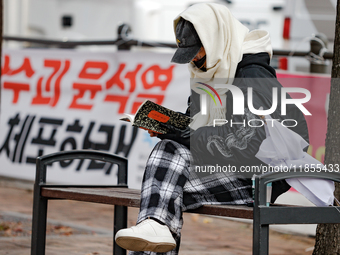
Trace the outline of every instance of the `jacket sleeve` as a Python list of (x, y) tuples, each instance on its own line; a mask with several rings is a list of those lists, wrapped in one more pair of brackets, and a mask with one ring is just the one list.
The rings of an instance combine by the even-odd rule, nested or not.
[[(231, 100), (227, 97), (227, 114), (226, 118), (229, 122), (222, 126), (214, 127), (202, 127), (193, 132), (190, 142), (190, 149), (194, 159), (194, 163), (204, 165), (214, 165), (218, 164), (223, 165), (230, 165), (238, 167), (243, 165), (254, 166), (258, 166), (264, 164), (255, 157), (261, 144), (266, 137), (264, 127), (249, 127), (248, 122), (251, 119), (259, 119), (259, 116), (255, 116), (251, 114), (245, 102), (245, 114), (241, 116), (234, 116), (230, 113), (233, 109), (228, 108), (228, 104)], [(241, 80), (236, 86), (242, 87), (245, 95), (248, 87), (254, 87), (253, 96), (254, 108), (258, 109), (261, 105), (265, 109), (269, 109), (272, 105), (272, 87), (282, 88), (276, 77), (274, 69), (268, 71), (268, 65), (264, 66), (260, 66), (256, 64), (239, 66), (237, 75), (238, 81), (235, 79), (235, 83)], [(308, 142), (308, 131), (305, 119), (300, 111), (293, 106), (288, 109), (286, 118), (290, 118), (298, 120), (298, 125), (291, 129), (299, 134)], [(272, 191), (271, 202), (274, 202), (279, 195), (287, 191), (290, 187), (285, 180), (277, 181), (272, 184)], [(193, 104), (190, 108), (192, 116), (199, 111), (199, 107), (195, 93), (193, 93), (194, 99)], [(283, 116), (281, 116), (280, 109), (271, 114), (273, 119), (278, 119), (282, 120)], [(230, 119), (232, 119), (234, 123), (241, 122), (241, 125), (235, 125), (231, 126)], [(246, 121), (246, 126), (242, 125), (244, 120)], [(251, 125), (257, 125), (252, 120)], [(246, 179), (252, 176), (247, 174)], [(280, 101), (277, 108), (279, 108)]]
[(265, 131), (263, 127), (250, 127), (248, 124), (260, 126), (261, 122), (258, 117), (250, 113), (247, 108), (244, 116), (239, 115), (235, 116), (225, 124), (221, 126), (207, 126), (198, 128), (193, 134), (191, 138), (190, 148), (193, 152), (196, 159), (199, 158), (199, 162), (214, 164), (247, 165), (256, 165), (260, 162), (255, 156), (262, 142), (266, 137)]
[[(260, 118), (249, 111), (247, 105), (245, 105), (245, 111), (244, 115), (230, 115), (231, 118), (225, 120), (225, 124), (221, 126), (206, 126), (198, 128), (192, 135), (190, 143), (190, 148), (192, 151), (196, 162), (212, 164), (248, 165), (258, 165), (262, 163), (255, 156), (262, 142), (266, 137), (264, 126), (264, 122)], [(268, 102), (261, 100), (262, 96), (256, 91), (253, 96), (255, 101), (266, 109), (268, 106)], [(232, 111), (228, 107), (227, 111)], [(244, 90), (245, 97), (246, 99), (246, 93)], [(228, 101), (229, 94), (227, 98)]]
[[(193, 132), (190, 142), (190, 148), (193, 154), (194, 158), (198, 162), (203, 163), (214, 164), (218, 163), (236, 165), (259, 165), (263, 163), (255, 157), (262, 142), (266, 137), (264, 126), (260, 126), (261, 122), (260, 117), (250, 112), (247, 103), (247, 92), (249, 87), (253, 87), (253, 97), (252, 104), (255, 109), (262, 107), (265, 109), (270, 109), (273, 103), (272, 94), (272, 88), (276, 87), (280, 91), (282, 87), (278, 80), (264, 68), (260, 66), (251, 66), (242, 69), (239, 74), (240, 79), (234, 81), (236, 86), (238, 86), (243, 92), (245, 100), (245, 111), (244, 115), (231, 115), (232, 109), (229, 102), (233, 100), (230, 91), (227, 95), (227, 111), (226, 124), (214, 127), (210, 126), (201, 127)], [(308, 142), (308, 131), (305, 119), (303, 115), (296, 106), (288, 106), (287, 116), (281, 116), (280, 101), (280, 94), (279, 92), (277, 109), (271, 115), (273, 119), (297, 119), (298, 125), (291, 129), (300, 135)]]

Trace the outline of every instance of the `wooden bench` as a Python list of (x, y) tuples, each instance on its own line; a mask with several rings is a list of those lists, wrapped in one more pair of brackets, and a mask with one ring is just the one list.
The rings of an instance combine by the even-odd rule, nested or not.
[[(48, 199), (65, 199), (114, 205), (114, 237), (118, 230), (127, 227), (127, 207), (139, 207), (140, 201), (140, 191), (127, 188), (127, 171), (128, 163), (127, 159), (119, 156), (103, 152), (90, 150), (76, 150), (72, 151), (65, 151), (39, 157), (37, 159), (36, 179), (34, 187), (34, 195), (32, 228), (31, 255), (45, 255), (47, 210)], [(255, 199), (254, 208), (245, 206), (223, 205), (207, 205), (187, 212), (201, 214), (249, 219), (253, 219), (253, 255), (263, 255), (268, 254), (268, 245), (269, 224), (305, 224), (328, 223), (340, 223), (340, 207), (321, 207), (279, 206), (266, 206), (266, 185), (271, 182), (288, 178), (297, 177), (316, 177), (320, 178), (320, 173), (290, 172), (292, 173), (268, 173), (256, 177)], [(46, 174), (47, 166), (54, 162), (75, 159), (85, 159), (98, 160), (118, 165), (118, 181), (117, 185), (108, 186), (88, 185), (52, 185), (46, 183)], [(323, 173), (323, 178), (339, 182), (340, 180), (340, 173)], [(113, 255), (125, 255), (126, 251), (114, 243), (113, 248)]]

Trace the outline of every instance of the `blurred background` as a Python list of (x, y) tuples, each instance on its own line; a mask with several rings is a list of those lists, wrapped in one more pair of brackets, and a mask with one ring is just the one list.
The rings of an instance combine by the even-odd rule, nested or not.
[[(118, 35), (117, 31), (119, 26), (123, 24), (127, 25), (123, 34), (128, 33), (128, 37), (140, 41), (150, 41), (168, 43), (174, 43), (172, 21), (178, 14), (190, 5), (201, 2), (213, 2), (226, 5), (230, 9), (234, 16), (250, 29), (263, 29), (269, 31), (274, 50), (290, 50), (292, 55), (294, 51), (309, 51), (312, 38), (316, 37), (322, 40), (314, 40), (314, 43), (321, 43), (322, 47), (332, 51), (334, 37), (335, 15), (336, 0), (326, 0), (322, 1), (314, 0), (231, 0), (203, 1), (181, 0), (127, 0), (123, 1), (113, 0), (4, 0), (4, 35), (65, 41), (70, 40), (84, 41), (95, 40), (116, 40)], [(277, 68), (292, 71), (309, 71), (309, 63), (307, 59), (296, 58), (291, 60), (275, 57), (271, 64)], [(20, 43), (13, 41), (5, 41), (4, 47), (37, 47), (35, 43)], [(115, 50), (115, 46), (93, 46), (86, 46), (86, 50)], [(49, 47), (41, 45), (39, 47)]]
[[(307, 88), (312, 94), (312, 102), (307, 107), (313, 114), (313, 118), (307, 119), (311, 139), (309, 153), (322, 162), (324, 157), (331, 68), (336, 12), (336, 0), (223, 0), (210, 1), (186, 0), (3, 0), (3, 26), (0, 139), (0, 183), (5, 187), (15, 187), (17, 182), (25, 183), (24, 189), (32, 190), (35, 176), (35, 158), (40, 155), (71, 149), (97, 149), (121, 155), (129, 159), (129, 188), (140, 188), (146, 160), (157, 140), (149, 137), (147, 133), (119, 120), (123, 113), (133, 114), (145, 99), (151, 99), (169, 108), (184, 112), (187, 106), (187, 98), (190, 94), (188, 83), (190, 78), (186, 67), (169, 62), (176, 47), (173, 26), (174, 18), (193, 3), (212, 2), (226, 5), (237, 19), (250, 29), (264, 29), (270, 33), (274, 54), (271, 64), (276, 70), (281, 83), (285, 86)], [(111, 184), (116, 182), (116, 170), (93, 162), (66, 162), (52, 167), (47, 176), (50, 182), (104, 184)], [(14, 210), (23, 194), (6, 188), (1, 190), (4, 200), (0, 204), (0, 228), (1, 224), (1, 211)], [(315, 236), (315, 225), (275, 227), (283, 231)], [(303, 196), (292, 190), (277, 202), (312, 205)], [(29, 216), (31, 209), (24, 208), (19, 211)], [(17, 197), (10, 197), (8, 190)], [(30, 201), (25, 204), (31, 206)]]

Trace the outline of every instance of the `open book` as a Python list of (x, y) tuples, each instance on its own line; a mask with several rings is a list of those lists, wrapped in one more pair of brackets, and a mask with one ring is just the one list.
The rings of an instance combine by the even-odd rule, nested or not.
[(135, 115), (128, 114), (124, 114), (120, 119), (121, 120), (131, 122), (133, 126), (136, 126), (147, 130), (151, 130), (157, 133), (163, 134), (167, 133), (167, 129), (159, 124), (160, 122), (168, 124), (180, 129), (185, 129), (190, 123), (191, 119), (190, 117), (178, 112), (176, 112), (167, 108), (157, 104), (149, 100), (145, 100), (142, 104), (138, 109)]

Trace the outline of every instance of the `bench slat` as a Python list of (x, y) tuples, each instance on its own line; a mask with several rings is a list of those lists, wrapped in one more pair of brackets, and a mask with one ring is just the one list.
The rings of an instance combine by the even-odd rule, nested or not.
[[(140, 190), (135, 189), (119, 188), (69, 188), (41, 187), (41, 194), (43, 197), (59, 199), (64, 199), (88, 202), (102, 203), (104, 204), (117, 205), (131, 207), (140, 207)], [(196, 213), (208, 215), (222, 216), (238, 218), (253, 219), (253, 208), (242, 205), (206, 205), (197, 209), (186, 211), (192, 213)]]
[(187, 212), (203, 214), (210, 215), (220, 216), (236, 218), (251, 219), (253, 219), (253, 208), (251, 207), (246, 206), (242, 205), (205, 205), (197, 209), (192, 210), (188, 210)]
[(99, 203), (114, 205), (118, 205), (132, 207), (139, 207), (140, 199), (140, 195), (136, 193), (127, 193), (125, 188), (125, 191), (122, 191), (123, 188), (51, 188), (43, 187), (41, 190), (41, 195), (44, 197), (62, 199), (66, 199), (79, 201)]

